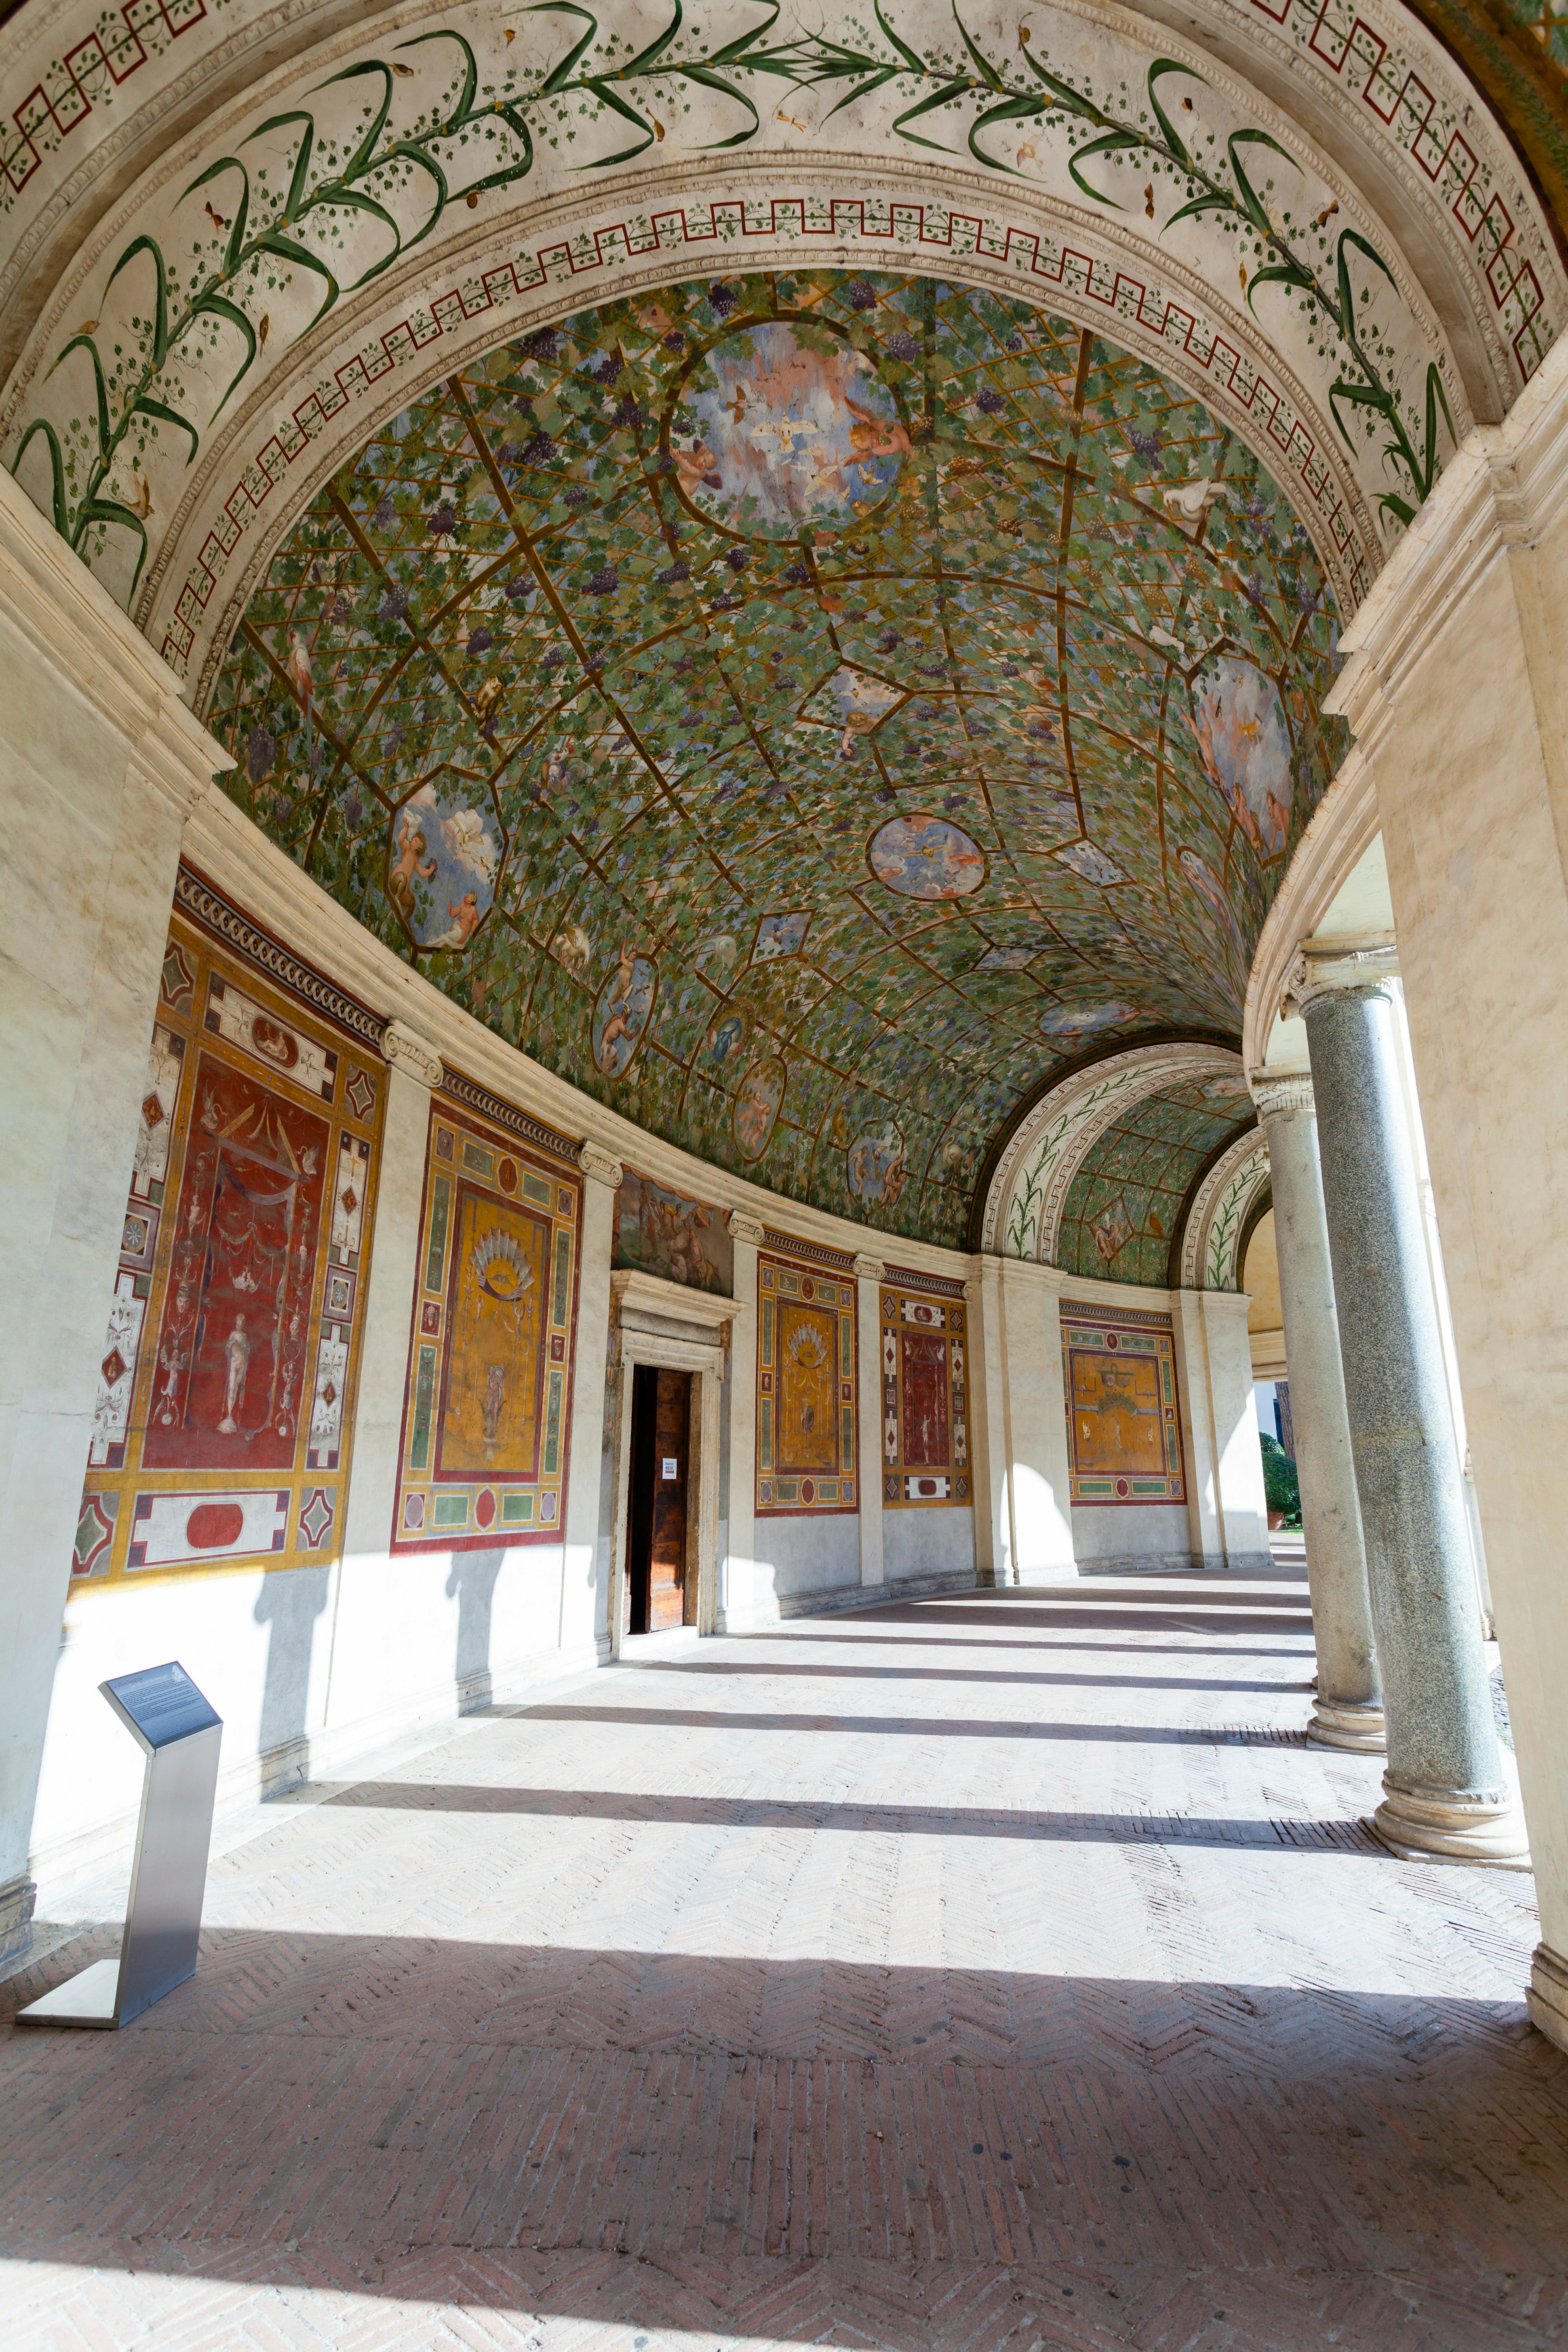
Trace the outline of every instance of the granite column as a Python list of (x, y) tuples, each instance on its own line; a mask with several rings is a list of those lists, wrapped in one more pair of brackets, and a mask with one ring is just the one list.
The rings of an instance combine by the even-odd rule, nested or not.
[(1305, 1018), (1317, 1110), (1321, 1172), (1352, 1445), (1386, 1714), (1387, 1766), (1373, 1826), (1386, 1845), (1408, 1858), (1527, 1865), (1525, 1828), (1504, 1775), (1492, 1713), (1477, 1605), (1463, 1487), (1396, 1056), (1392, 950), (1300, 957), (1290, 981), (1295, 1007)]
[(1268, 1148), (1280, 1293), (1318, 1664), (1317, 1696), (1308, 1738), (1318, 1744), (1379, 1753), (1385, 1744), (1383, 1703), (1347, 1405), (1310, 1076), (1258, 1071), (1250, 1081)]

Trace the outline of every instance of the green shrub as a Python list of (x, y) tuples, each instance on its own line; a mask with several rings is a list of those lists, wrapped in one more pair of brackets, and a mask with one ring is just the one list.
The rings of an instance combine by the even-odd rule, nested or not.
[(1267, 1504), (1269, 1510), (1282, 1512), (1287, 1525), (1299, 1526), (1300, 1522), (1300, 1503), (1298, 1474), (1295, 1461), (1286, 1454), (1277, 1439), (1266, 1433), (1260, 1433)]

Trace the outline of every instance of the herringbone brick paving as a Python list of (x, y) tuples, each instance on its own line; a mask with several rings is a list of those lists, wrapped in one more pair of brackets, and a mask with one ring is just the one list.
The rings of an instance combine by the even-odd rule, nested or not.
[[(477, 1718), (415, 1759), (270, 1807), (263, 1832), (214, 1862), (199, 1975), (121, 2035), (3, 2033), (0, 2042), (0, 2348), (523, 2346), (534, 2352), (729, 2352), (742, 2346), (833, 2342), (948, 2352), (1356, 2348), (1465, 2352), (1562, 2344), (1568, 2336), (1568, 2063), (1527, 2026), (1521, 1995), (1536, 1927), (1527, 1877), (1395, 1863), (1365, 1832), (1378, 1767), (1304, 1744), (1312, 1642), (1302, 1585), (1158, 1579), (938, 1600), (708, 1643)], [(5, 2014), (117, 1940), (95, 1922), (1, 1990)]]

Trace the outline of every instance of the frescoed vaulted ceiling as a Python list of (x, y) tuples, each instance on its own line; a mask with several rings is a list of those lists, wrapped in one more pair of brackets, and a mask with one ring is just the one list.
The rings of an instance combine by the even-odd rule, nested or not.
[[(237, 758), (229, 786), (249, 814), (348, 908), (510, 1041), (650, 1129), (779, 1190), (890, 1231), (961, 1243), (986, 1151), (1058, 1067), (1152, 1034), (1236, 1040), (1251, 947), (1289, 852), (1330, 776), (1337, 747), (1319, 711), (1332, 670), (1334, 605), (1307, 531), (1251, 452), (1151, 366), (1027, 304), (927, 278), (810, 272), (708, 280), (576, 315), (453, 375), (345, 464), (276, 553), (231, 645), (209, 719)], [(1120, 1189), (1169, 1202), (1247, 1105), (1170, 1105), (1163, 1174), (1129, 1134)], [(1080, 1247), (1104, 1271), (1097, 1175), (1085, 1170)], [(1148, 1280), (1140, 1247), (1111, 1271)]]

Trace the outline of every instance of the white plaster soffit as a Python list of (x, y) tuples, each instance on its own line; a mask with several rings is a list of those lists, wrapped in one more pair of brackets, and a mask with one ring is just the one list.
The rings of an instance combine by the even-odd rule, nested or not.
[(1180, 1286), (1184, 1289), (1235, 1290), (1240, 1286), (1240, 1239), (1254, 1203), (1270, 1174), (1267, 1139), (1254, 1129), (1237, 1139), (1204, 1179), (1194, 1197), (1184, 1232), (1180, 1265)]
[[(1338, 771), (1299, 841), (1266, 917), (1253, 956), (1244, 1008), (1242, 1057), (1248, 1071), (1263, 1067), (1276, 1015), (1279, 1013), (1289, 970), (1303, 940), (1311, 937), (1326, 916), (1332, 901), (1381, 828), (1371, 771), (1353, 747)], [(1344, 685), (1342, 678), (1332, 691), (1337, 695)]]
[[(297, 270), (266, 295), (271, 339), (225, 407), (237, 343), (182, 362), (199, 446), (168, 429), (144, 457), (151, 546), (134, 611), (150, 638), (196, 676), (228, 634), (260, 562), (314, 487), (384, 416), (474, 352), (574, 308), (692, 274), (809, 262), (924, 269), (1016, 292), (1097, 326), (1167, 369), (1247, 440), (1292, 493), (1347, 610), (1383, 561), (1373, 501), (1384, 485), (1375, 447), (1350, 458), (1327, 411), (1331, 377), (1292, 295), (1268, 289), (1257, 318), (1237, 294), (1234, 240), (1209, 220), (1191, 219), (1168, 238), (1136, 203), (1102, 209), (1069, 180), (1066, 141), (977, 170), (955, 123), (949, 152), (916, 152), (892, 130), (908, 92), (869, 92), (835, 120), (837, 87), (800, 88), (782, 111), (770, 102), (741, 152), (712, 152), (732, 127), (733, 103), (684, 82), (652, 161), (582, 178), (584, 150), (552, 152), (542, 117), (528, 178), (459, 205), (460, 182), (433, 235), (358, 297), (351, 289), (384, 231), (361, 215), (339, 217), (341, 300), (314, 331), (321, 281)], [(1460, 137), (1476, 168), (1469, 202), (1503, 205), (1546, 339), (1563, 315), (1568, 280), (1508, 144), (1436, 43), (1403, 8), (1367, 0), (1363, 28), (1383, 61), (1370, 79), (1314, 47), (1308, 0), (1285, 0), (1286, 18), (1202, 0), (1183, 16), (1195, 40), (1092, 0), (1042, 0), (1029, 10), (1034, 39), (1084, 73), (1107, 104), (1162, 55), (1190, 67), (1201, 119), (1264, 130), (1285, 158), (1297, 215), (1332, 211), (1384, 255), (1398, 293), (1389, 371), (1408, 394), (1436, 361), (1458, 425), (1507, 406), (1522, 377), (1474, 231), (1411, 147)], [(177, 52), (149, 20), (140, 58), (119, 56), (110, 110), (108, 68), (90, 66), (97, 21), (83, 4), (25, 9), (26, 74), (47, 89), (75, 37), (72, 142), (41, 128), (0, 192), (17, 268), (41, 270), (45, 214), (60, 245), (57, 202), (100, 173), (125, 191), (81, 237), (11, 373), (0, 431), (9, 446), (36, 414), (82, 410), (79, 352), (51, 383), (47, 373), (72, 336), (147, 305), (134, 269), (108, 284), (133, 236), (153, 235), (184, 278), (214, 266), (193, 181), (223, 156), (239, 156), (264, 118), (310, 112), (321, 142), (355, 131), (367, 84), (331, 79), (420, 28), (464, 32), (487, 89), (524, 61), (560, 63), (579, 30), (525, 11), (508, 25), (472, 0), (318, 16), (307, 55), (293, 12), (237, 0), (195, 22)], [(458, 52), (442, 42), (413, 55), (396, 117), (437, 105)], [(953, 37), (942, 0), (898, 0), (899, 31), (934, 54)], [(1311, 91), (1295, 121), (1240, 69), (1255, 51), (1270, 89)], [(1331, 156), (1359, 157), (1396, 217), (1380, 216)], [(647, 41), (647, 14), (608, 1), (599, 24)], [(791, 1), (770, 41), (814, 37), (816, 16)], [(714, 32), (743, 32), (746, 13), (721, 5)], [(1443, 318), (1462, 320), (1463, 366), (1443, 337)], [(1430, 102), (1425, 129), (1402, 90), (1415, 83)], [(243, 90), (235, 58), (243, 47), (258, 69)], [(677, 79), (681, 41), (658, 68)], [(262, 142), (254, 163), (287, 164)], [(212, 102), (192, 102), (204, 68)], [(1421, 253), (1429, 288), (1405, 256)]]
[(984, 1252), (1049, 1262), (1056, 1257), (1062, 1213), (1070, 1183), (1088, 1154), (1110, 1125), (1144, 1099), (1170, 1086), (1214, 1076), (1242, 1075), (1241, 1056), (1227, 1050), (1190, 1042), (1134, 1048), (1093, 1064), (1049, 1090), (1022, 1121), (1006, 1147), (987, 1191), (980, 1245)]

